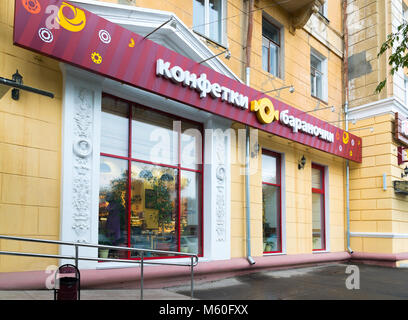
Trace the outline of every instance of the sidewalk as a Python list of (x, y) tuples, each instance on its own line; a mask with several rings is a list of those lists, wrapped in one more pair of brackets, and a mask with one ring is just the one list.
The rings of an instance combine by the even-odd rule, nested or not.
[[(80, 296), (81, 300), (140, 300), (140, 289), (133, 290), (81, 290)], [(0, 300), (54, 300), (54, 294), (53, 290), (21, 290), (19, 291), (0, 291)], [(144, 300), (191, 300), (190, 296), (188, 296), (162, 289), (144, 289)]]

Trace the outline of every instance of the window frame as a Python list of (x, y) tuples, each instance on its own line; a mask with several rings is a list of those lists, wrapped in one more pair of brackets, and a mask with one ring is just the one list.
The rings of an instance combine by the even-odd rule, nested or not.
[[(262, 24), (264, 20), (265, 21), (266, 21), (270, 24), (277, 29), (279, 37), (279, 43), (277, 43), (273, 40), (271, 39), (262, 32), (262, 43), (263, 43), (264, 37), (268, 42), (268, 63), (267, 70), (264, 69), (263, 66), (261, 67), (263, 71), (267, 72), (278, 78), (282, 78), (282, 36), (281, 31), (282, 33), (282, 27), (279, 26), (270, 19), (264, 15), (262, 17)], [(277, 52), (277, 74), (273, 74), (271, 71), (270, 50), (270, 45), (271, 43), (277, 47), (278, 48)], [(261, 51), (261, 58), (263, 61), (263, 56)], [(263, 29), (263, 24), (262, 26), (262, 31)], [(263, 44), (262, 44), (262, 48), (263, 48)]]
[[(280, 250), (276, 251), (263, 251), (264, 256), (265, 255), (279, 253), (283, 253), (283, 248), (282, 229), (283, 225), (282, 220), (282, 155), (279, 153), (265, 149), (262, 149), (262, 155), (265, 155), (276, 158), (277, 162), (276, 169), (277, 176), (278, 178), (277, 180), (278, 184), (269, 183), (262, 180), (262, 185), (266, 185), (273, 186), (279, 188), (279, 213), (278, 211), (279, 219), (279, 223), (280, 225), (279, 230)], [(263, 179), (262, 176), (262, 171), (261, 174), (261, 179)], [(263, 205), (263, 201), (262, 199), (262, 203)], [(263, 227), (262, 230), (263, 232)]]
[[(192, 30), (199, 35), (209, 40), (226, 48), (228, 47), (227, 43), (226, 28), (226, 13), (227, 9), (225, 0), (221, 0), (221, 19), (218, 24), (220, 33), (220, 37), (219, 41), (214, 39), (210, 36), (209, 5), (209, 0), (204, 0), (204, 34), (196, 29), (197, 26), (194, 25), (194, 4), (193, 7), (193, 21)], [(197, 0), (192, 0), (195, 1)]]
[[(321, 194), (323, 199), (321, 217), (321, 227), (324, 229), (321, 231), (322, 237), (322, 249), (313, 249), (313, 242), (312, 245), (312, 251), (317, 252), (322, 251), (326, 251), (327, 249), (326, 232), (326, 202), (325, 181), (325, 167), (314, 163), (312, 163), (312, 169), (316, 169), (320, 171), (321, 173), (321, 189), (313, 188), (313, 185), (312, 188), (312, 194), (314, 193)], [(312, 243), (313, 241), (313, 214), (312, 216)]]
[(329, 4), (326, 2), (324, 4), (320, 6), (318, 12), (321, 16), (327, 20), (328, 9), (327, 5)]
[[(177, 230), (177, 251), (180, 252), (181, 236), (180, 227), (181, 205), (181, 179), (182, 171), (194, 172), (200, 174), (199, 182), (201, 189), (198, 195), (200, 198), (200, 208), (198, 213), (200, 238), (198, 241), (199, 250), (198, 257), (204, 257), (204, 139), (204, 129), (202, 123), (149, 107), (102, 91), (102, 97), (107, 97), (124, 102), (128, 104), (128, 145), (127, 156), (123, 156), (100, 152), (100, 157), (108, 157), (125, 160), (127, 161), (128, 179), (126, 202), (127, 226), (127, 245), (131, 248), (131, 181), (132, 163), (143, 163), (177, 170), (177, 214), (176, 223), (178, 223)], [(176, 165), (161, 163), (157, 163), (140, 159), (133, 158), (132, 153), (132, 125), (133, 115), (132, 113), (133, 107), (140, 108), (161, 114), (171, 118), (175, 121), (179, 120), (191, 123), (199, 127), (202, 139), (201, 142), (201, 163), (198, 169), (187, 168), (181, 166), (181, 134), (178, 138), (178, 164)], [(146, 257), (143, 259), (158, 259), (181, 258), (185, 258), (185, 256), (176, 256)], [(139, 260), (140, 258), (131, 257), (132, 252), (128, 250), (126, 260)]]
[[(310, 89), (311, 95), (312, 97), (321, 101), (327, 104), (328, 102), (328, 65), (327, 67), (328, 63), (327, 57), (326, 57), (322, 55), (312, 48), (311, 47), (310, 58), (310, 75), (313, 76), (315, 87), (315, 91), (316, 89), (316, 78), (317, 78), (315, 74), (314, 75), (312, 71), (320, 73), (322, 79), (321, 84), (321, 97), (319, 97), (316, 93), (316, 91), (314, 94), (313, 89), (312, 82), (310, 82)], [(312, 67), (312, 62), (311, 64), (312, 57), (313, 57), (319, 61), (321, 65), (321, 70), (315, 69), (317, 68)]]

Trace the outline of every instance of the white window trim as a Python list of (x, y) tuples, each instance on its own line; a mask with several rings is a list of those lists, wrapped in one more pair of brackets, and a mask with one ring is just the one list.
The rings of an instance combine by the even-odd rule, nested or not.
[[(227, 5), (225, 0), (221, 0), (221, 16), (220, 27), (221, 37), (220, 42), (211, 38), (210, 35), (209, 11), (209, 0), (204, 0), (204, 8), (205, 12), (204, 19), (204, 30), (205, 28), (204, 34), (203, 34), (198, 31), (194, 30), (194, 20), (193, 23), (193, 31), (202, 36), (208, 39), (213, 42), (217, 43), (224, 47), (228, 48), (227, 38), (226, 25), (226, 19)], [(193, 12), (193, 16), (194, 18), (194, 14)]]
[(313, 95), (312, 88), (311, 84), (310, 82), (311, 89), (310, 91), (312, 96), (321, 100), (325, 102), (328, 102), (328, 59), (324, 56), (312, 48), (311, 49), (311, 55), (320, 61), (321, 61), (322, 67), (321, 74), (322, 72), (322, 96), (320, 97), (314, 94)]

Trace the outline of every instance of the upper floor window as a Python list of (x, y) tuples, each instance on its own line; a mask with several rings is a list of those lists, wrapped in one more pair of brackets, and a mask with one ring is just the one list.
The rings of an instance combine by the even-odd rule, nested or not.
[(318, 11), (323, 17), (327, 18), (327, 2), (324, 3), (324, 4), (319, 7), (319, 11)]
[(268, 21), (267, 19), (263, 18), (262, 23), (262, 68), (266, 71), (277, 77), (280, 77), (281, 43), (280, 29)]
[(225, 9), (225, 5), (223, 0), (193, 0), (193, 30), (206, 37), (218, 43), (223, 44), (224, 25)]
[(311, 83), (311, 95), (321, 100), (327, 101), (327, 59), (312, 50), (311, 55), (310, 61)]

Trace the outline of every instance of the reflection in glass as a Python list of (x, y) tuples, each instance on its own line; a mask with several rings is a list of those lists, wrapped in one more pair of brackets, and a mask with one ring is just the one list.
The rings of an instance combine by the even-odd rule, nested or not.
[(312, 168), (312, 188), (317, 189), (322, 189), (322, 174), (321, 170), (314, 168)]
[(202, 136), (201, 131), (199, 127), (193, 124), (189, 123), (182, 123), (182, 131), (180, 145), (181, 154), (180, 152), (181, 162), (181, 168), (187, 168), (197, 170), (201, 170), (202, 158)]
[(103, 96), (102, 100), (101, 127), (101, 152), (104, 153), (122, 156), (127, 156), (128, 152), (128, 129), (129, 121), (128, 119), (129, 107), (127, 103), (119, 100), (116, 100), (108, 96)]
[(280, 188), (278, 187), (265, 184), (262, 185), (263, 205), (263, 234), (264, 252), (272, 252), (281, 251), (281, 235), (280, 224), (281, 226), (280, 217)]
[(173, 131), (173, 119), (163, 114), (142, 108), (134, 107), (132, 112), (133, 116), (132, 123), (132, 158), (157, 163), (177, 165), (178, 161), (178, 136), (177, 131)]
[(209, 38), (217, 42), (221, 42), (221, 24), (222, 20), (221, 11), (222, 10), (221, 5), (221, 0), (209, 0), (209, 27), (210, 31)]
[(204, 20), (205, 14), (204, 0), (194, 0), (193, 3), (193, 29), (203, 35), (205, 35), (205, 24)]
[(181, 171), (181, 180), (180, 221), (180, 251), (184, 252), (200, 254), (199, 250), (201, 241), (201, 231), (200, 227), (201, 223), (200, 218), (201, 204), (199, 200), (201, 192), (201, 175), (198, 173), (186, 171)]
[(279, 177), (277, 173), (277, 158), (264, 154), (262, 154), (262, 181), (265, 182), (275, 184), (279, 184)]
[[(100, 166), (100, 182), (99, 205), (99, 244), (118, 246), (127, 246), (127, 216), (126, 212), (128, 177), (127, 179), (128, 171), (127, 172), (128, 162), (124, 160), (106, 157), (102, 156)], [(126, 258), (127, 252), (123, 250), (112, 250), (100, 249), (99, 254), (101, 258), (108, 257), (117, 257)]]
[(324, 228), (322, 224), (323, 224), (323, 219), (322, 219), (324, 207), (323, 206), (323, 199), (324, 195), (319, 193), (312, 193), (312, 213), (313, 217), (312, 218), (313, 240), (313, 250), (319, 250), (324, 249), (323, 246), (324, 241), (323, 236), (323, 232)]
[(131, 228), (131, 247), (173, 251), (177, 251), (177, 244), (178, 240), (176, 226), (178, 221), (177, 184), (177, 170), (175, 169), (133, 162), (132, 167), (131, 198), (131, 216), (130, 220)]

